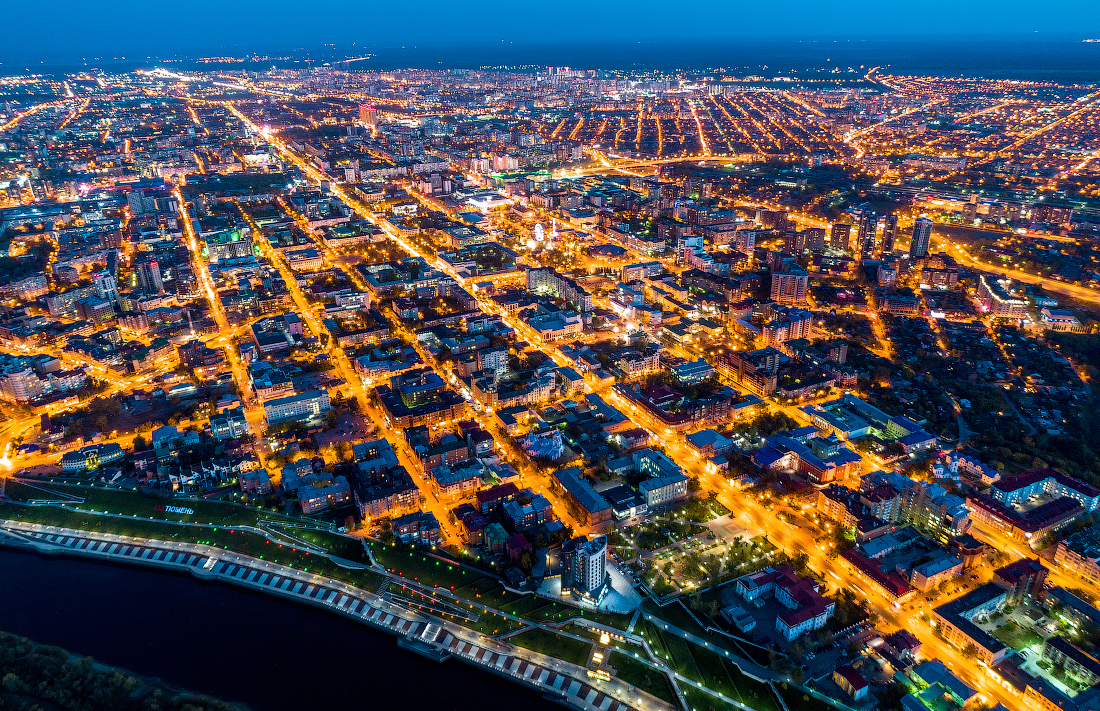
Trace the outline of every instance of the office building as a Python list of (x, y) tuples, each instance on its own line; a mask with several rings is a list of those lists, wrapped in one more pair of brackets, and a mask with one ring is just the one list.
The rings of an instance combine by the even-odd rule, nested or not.
[(115, 280), (113, 276), (105, 270), (92, 274), (93, 283), (95, 287), (97, 296), (113, 305), (117, 305), (119, 300)]
[(228, 230), (224, 230), (204, 235), (203, 240), (203, 255), (211, 262), (219, 262), (225, 260), (252, 256), (253, 250), (253, 239), (251, 234), (247, 229), (236, 228)]
[(569, 302), (579, 311), (590, 311), (593, 307), (592, 296), (574, 280), (561, 274), (550, 268), (529, 268), (526, 275), (526, 286), (529, 291), (551, 295)]
[(867, 212), (860, 215), (857, 225), (857, 243), (860, 249), (860, 254), (861, 260), (874, 259), (876, 251), (877, 227), (878, 223), (877, 216), (872, 213)]
[(249, 429), (242, 407), (236, 407), (210, 418), (211, 433), (216, 441), (223, 441), (242, 437), (248, 433)]
[(881, 252), (882, 257), (885, 258), (893, 253), (897, 230), (898, 222), (897, 216), (893, 214), (887, 214), (883, 220), (883, 232)]
[(996, 279), (984, 274), (979, 277), (976, 293), (978, 304), (981, 310), (995, 318), (1015, 319), (1024, 320), (1030, 317), (1028, 301), (1025, 296), (1020, 284), (1008, 279)]
[(911, 259), (918, 259), (927, 257), (929, 253), (930, 241), (933, 223), (932, 220), (925, 218), (919, 218), (914, 224), (910, 245), (909, 254)]

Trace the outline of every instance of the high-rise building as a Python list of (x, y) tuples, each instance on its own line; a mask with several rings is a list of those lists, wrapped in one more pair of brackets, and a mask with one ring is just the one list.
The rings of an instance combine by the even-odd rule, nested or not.
[(104, 270), (93, 274), (92, 277), (98, 297), (116, 305), (118, 304), (119, 299), (114, 277), (108, 271)]
[(837, 223), (832, 225), (830, 237), (830, 246), (834, 249), (848, 251), (850, 247), (851, 224)]
[(808, 276), (806, 272), (801, 270), (794, 270), (787, 273), (773, 273), (771, 285), (771, 299), (779, 304), (789, 306), (805, 305), (808, 288)]
[(606, 568), (607, 542), (606, 536), (600, 536), (590, 540), (586, 537), (580, 536), (567, 541), (562, 545), (561, 560), (561, 588), (563, 594), (575, 594), (588, 599), (598, 601), (605, 595), (608, 589)]
[(237, 228), (216, 231), (202, 237), (203, 255), (211, 262), (219, 262), (225, 260), (252, 256), (253, 250), (253, 236), (250, 230)]
[(550, 268), (528, 268), (526, 278), (526, 285), (528, 290), (537, 293), (547, 293), (570, 302), (576, 310), (583, 312), (592, 310), (593, 306), (592, 295), (588, 292), (574, 280), (561, 274)]
[(925, 218), (919, 218), (914, 224), (909, 253), (911, 259), (923, 258), (929, 256), (929, 247), (933, 224), (932, 220)]
[(146, 195), (142, 190), (134, 190), (127, 194), (127, 203), (130, 209), (131, 217), (153, 212), (157, 210), (156, 200), (155, 196)]
[(377, 125), (377, 110), (372, 105), (366, 104), (359, 104), (359, 112), (360, 122), (366, 125), (373, 127)]
[(158, 260), (149, 260), (138, 265), (137, 274), (139, 285), (143, 291), (160, 295), (164, 295), (164, 289), (162, 277)]
[(857, 225), (857, 243), (860, 249), (860, 255), (862, 261), (875, 258), (877, 230), (877, 216), (870, 212), (866, 212), (860, 215)]
[(805, 234), (804, 245), (806, 249), (812, 252), (819, 252), (823, 250), (825, 245), (826, 232), (824, 228), (809, 228), (804, 231)]
[(76, 302), (77, 317), (82, 320), (97, 324), (104, 322), (113, 318), (116, 312), (115, 303), (103, 298), (93, 297)]
[(0, 375), (0, 396), (9, 401), (22, 402), (27, 402), (36, 398), (43, 394), (44, 390), (43, 382), (34, 371), (27, 360), (19, 359), (9, 364)]
[(897, 216), (893, 214), (887, 214), (884, 218), (882, 244), (881, 253), (884, 258), (893, 253), (896, 236), (898, 221)]

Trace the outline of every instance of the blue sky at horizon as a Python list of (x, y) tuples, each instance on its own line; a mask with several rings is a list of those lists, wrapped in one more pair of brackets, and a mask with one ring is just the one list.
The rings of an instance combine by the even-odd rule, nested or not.
[(13, 3), (5, 9), (7, 31), (2, 56), (15, 61), (149, 56), (153, 55), (270, 52), (304, 48), (317, 49), (329, 42), (340, 55), (362, 48), (473, 46), (494, 49), (530, 46), (624, 44), (635, 42), (726, 42), (765, 38), (791, 39), (956, 37), (1014, 34), (1019, 41), (1056, 36), (1073, 41), (1100, 36), (1100, 3), (1095, 0), (1055, 0), (1041, 3), (1021, 0), (930, 0), (902, 5), (881, 0), (851, 0), (842, 4), (807, 0), (786, 0), (781, 4), (711, 0), (681, 5), (643, 0), (606, 0), (601, 4), (574, 0), (525, 4), (487, 0), (467, 4), (426, 0), (416, 3), (385, 3), (344, 0), (318, 0), (308, 3), (280, 0), (224, 2), (153, 3), (119, 0), (112, 2), (57, 0), (49, 4)]

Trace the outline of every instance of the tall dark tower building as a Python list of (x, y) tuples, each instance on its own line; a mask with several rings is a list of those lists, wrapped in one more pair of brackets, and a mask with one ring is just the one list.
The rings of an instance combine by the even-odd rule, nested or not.
[(877, 216), (869, 212), (862, 213), (857, 224), (857, 244), (859, 244), (861, 260), (867, 260), (875, 258), (877, 230)]
[(895, 214), (887, 214), (884, 219), (884, 224), (881, 253), (884, 258), (893, 253), (897, 229), (898, 220)]
[(909, 253), (911, 259), (923, 258), (929, 256), (929, 247), (933, 224), (932, 220), (925, 218), (919, 218), (914, 224)]
[(164, 289), (161, 271), (157, 260), (151, 260), (141, 263), (137, 267), (137, 275), (139, 285), (143, 291), (160, 295), (164, 295)]
[(838, 250), (848, 251), (850, 247), (851, 224), (843, 223), (832, 224), (829, 243), (831, 247)]

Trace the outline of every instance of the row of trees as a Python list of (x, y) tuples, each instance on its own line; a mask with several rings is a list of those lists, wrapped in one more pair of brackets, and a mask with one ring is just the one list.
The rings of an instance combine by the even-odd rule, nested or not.
[(0, 691), (0, 708), (27, 711), (44, 708), (71, 711), (241, 711), (240, 707), (208, 697), (168, 691), (118, 669), (104, 668), (89, 657), (75, 659), (64, 649), (36, 644), (25, 638), (0, 631)]

